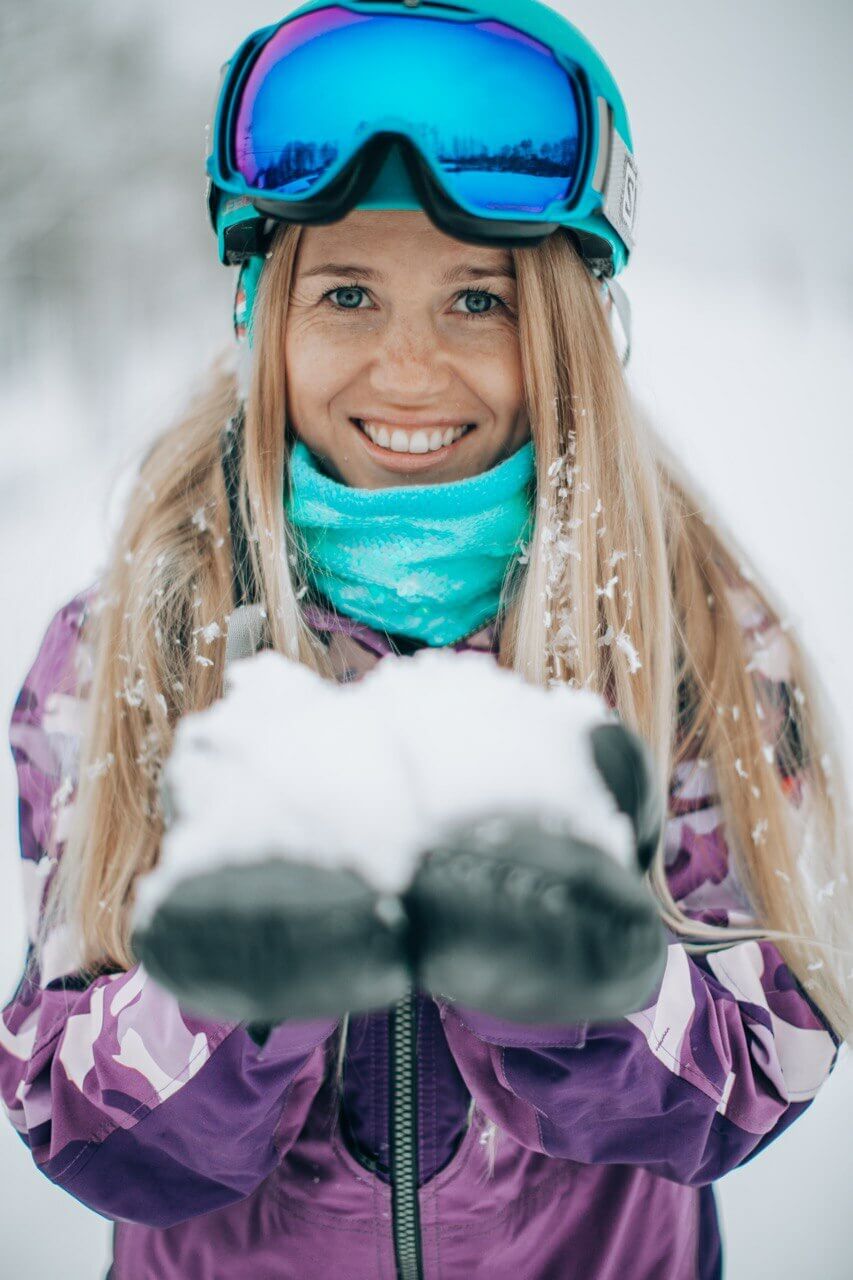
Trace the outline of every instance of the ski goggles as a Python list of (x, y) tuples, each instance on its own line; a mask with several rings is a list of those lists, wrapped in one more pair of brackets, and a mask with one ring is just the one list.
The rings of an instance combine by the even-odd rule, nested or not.
[(562, 226), (572, 232), (584, 259), (595, 273), (609, 278), (626, 265), (634, 240), (638, 180), (624, 104), (607, 68), (583, 35), (558, 14), (533, 0), (496, 0), (482, 11), (418, 0), (346, 0), (332, 4), (314, 0), (276, 24), (251, 33), (224, 67), (207, 151), (208, 207), (222, 262), (235, 264), (264, 251), (271, 219), (305, 223), (334, 222), (363, 202), (393, 145), (400, 149), (420, 206), (450, 236), (480, 244), (514, 247), (536, 244)]

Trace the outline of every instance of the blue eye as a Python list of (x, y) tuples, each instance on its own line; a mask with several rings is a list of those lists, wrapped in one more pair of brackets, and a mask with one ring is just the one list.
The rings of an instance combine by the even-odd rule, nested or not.
[[(334, 310), (342, 311), (353, 311), (366, 309), (359, 305), (358, 299), (354, 305), (336, 300), (336, 295), (365, 295), (368, 291), (361, 286), (352, 284), (343, 286), (338, 286), (324, 293), (321, 300), (330, 302)], [(484, 290), (466, 289), (457, 296), (456, 301), (466, 300), (471, 297), (481, 300), (489, 299), (499, 307), (506, 309), (508, 304), (498, 295)], [(459, 313), (466, 319), (477, 319), (494, 314), (497, 308), (491, 305), (487, 308)]]
[[(497, 303), (499, 307), (505, 306), (504, 302), (498, 295), (482, 290), (469, 290), (464, 291), (457, 300), (466, 300), (472, 297), (479, 299), (490, 299)], [(463, 313), (465, 319), (473, 319), (493, 314), (497, 308), (490, 305), (487, 309), (472, 312), (468, 311)]]
[[(339, 294), (364, 294), (365, 290), (358, 286), (354, 285), (349, 285), (345, 286), (339, 286), (329, 291), (322, 296), (325, 298), (330, 298), (334, 295)], [(342, 310), (355, 310), (360, 309), (357, 304), (354, 307), (344, 303), (343, 306), (336, 308)]]

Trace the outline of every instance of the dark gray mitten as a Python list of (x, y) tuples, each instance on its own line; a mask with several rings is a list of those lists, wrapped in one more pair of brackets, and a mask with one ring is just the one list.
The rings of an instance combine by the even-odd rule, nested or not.
[(187, 1007), (214, 1018), (269, 1024), (288, 1018), (317, 1018), (383, 1007), (401, 998), (409, 984), (406, 917), (395, 898), (383, 899), (356, 874), (278, 858), (275, 854), (252, 865), (224, 866), (189, 878), (168, 892), (147, 923), (133, 932), (133, 949), (151, 975), (176, 995)]
[(226, 695), (209, 709), (182, 718), (160, 787), (166, 828), (158, 867), (138, 881), (131, 945), (148, 971), (188, 1007), (210, 1017), (249, 1022), (251, 1033), (262, 1041), (268, 1025), (287, 1018), (320, 1018), (387, 1006), (402, 997), (410, 984), (407, 919), (395, 894), (361, 850), (381, 849), (383, 772), (375, 759), (353, 760), (352, 747), (337, 719), (344, 695), (307, 668), (266, 651), (232, 666)]
[(665, 933), (644, 875), (661, 837), (662, 807), (648, 750), (640, 738), (613, 720), (580, 731), (587, 737), (581, 748), (591, 757), (619, 811), (629, 819), (633, 836), (630, 859), (618, 859), (588, 838), (573, 833), (571, 820), (556, 822), (534, 808), (456, 823), (443, 840), (426, 851), (403, 901), (412, 925), (417, 985), (471, 1008), (519, 1022), (552, 1023), (605, 1020), (633, 1012), (651, 1002), (662, 976), (666, 954)]

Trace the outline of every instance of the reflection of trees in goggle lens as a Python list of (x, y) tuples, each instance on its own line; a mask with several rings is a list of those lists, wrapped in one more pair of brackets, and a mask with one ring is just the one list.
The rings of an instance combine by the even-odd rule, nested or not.
[[(495, 151), (481, 140), (462, 134), (442, 138), (434, 125), (419, 124), (414, 128), (429, 153), (435, 156), (445, 174), (461, 175), (457, 183), (467, 199), (489, 208), (508, 207), (543, 208), (549, 201), (564, 197), (576, 169), (579, 142), (576, 134), (536, 144), (528, 137), (505, 143)], [(291, 138), (272, 162), (244, 176), (258, 188), (288, 194), (296, 194), (310, 189), (334, 163), (340, 151), (334, 143)], [(501, 192), (501, 178), (512, 178), (512, 190)], [(355, 133), (366, 131), (367, 122), (361, 121)], [(489, 190), (483, 190), (483, 179), (489, 184)]]
[(293, 139), (288, 142), (273, 162), (257, 170), (256, 176), (248, 180), (259, 188), (289, 194), (295, 194), (310, 189), (326, 172), (337, 158), (338, 148), (330, 142), (321, 143)]

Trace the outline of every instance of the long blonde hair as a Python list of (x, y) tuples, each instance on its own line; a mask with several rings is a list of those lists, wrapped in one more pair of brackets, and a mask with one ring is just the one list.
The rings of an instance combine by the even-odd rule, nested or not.
[[(755, 907), (757, 928), (723, 928), (688, 918), (668, 890), (661, 847), (648, 874), (664, 920), (696, 952), (744, 938), (771, 937), (840, 1037), (853, 1035), (844, 946), (852, 914), (843, 781), (817, 681), (791, 631), (786, 631), (793, 691), (783, 732), (769, 751), (765, 731), (774, 711), (765, 684), (755, 678), (745, 635), (731, 593), (747, 576), (750, 596), (770, 621), (784, 628), (779, 611), (729, 534), (724, 533), (631, 401), (596, 285), (567, 238), (556, 233), (538, 246), (512, 252), (519, 287), (519, 334), (524, 382), (537, 459), (537, 511), (520, 585), (503, 618), (499, 661), (539, 685), (561, 680), (608, 693), (624, 720), (650, 743), (664, 788), (677, 766), (699, 750), (713, 766), (739, 876)], [(162, 829), (156, 782), (179, 716), (212, 703), (222, 692), (228, 615), (232, 607), (232, 562), (227, 507), (219, 460), (219, 433), (237, 408), (235, 373), (221, 360), (185, 415), (159, 437), (144, 460), (84, 630), (94, 655), (73, 821), (43, 917), (42, 940), (57, 921), (68, 921), (79, 941), (81, 965), (90, 972), (133, 965), (128, 919), (136, 877), (156, 864)], [(283, 489), (288, 463), (284, 360), (287, 308), (300, 228), (286, 225), (275, 236), (255, 303), (255, 357), (246, 405), (240, 501), (264, 612), (267, 644), (334, 679), (326, 651), (303, 617), (293, 534), (284, 517)], [(800, 776), (804, 798), (795, 822), (783, 779), (785, 772)]]

